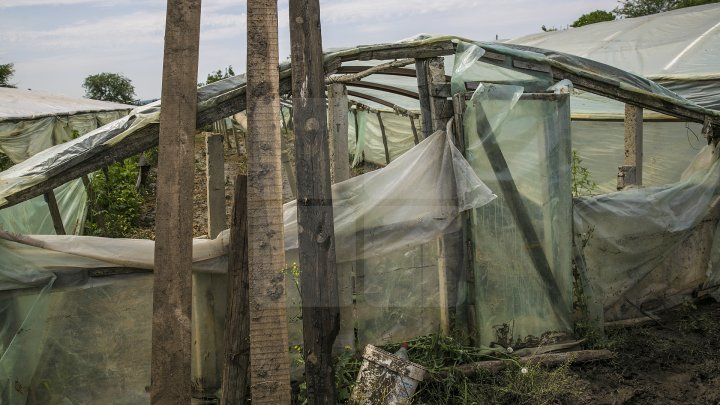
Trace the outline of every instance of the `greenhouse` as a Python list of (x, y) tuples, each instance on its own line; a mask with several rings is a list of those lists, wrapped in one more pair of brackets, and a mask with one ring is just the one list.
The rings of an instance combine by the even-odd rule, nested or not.
[[(323, 59), (329, 93), (330, 137), (334, 140), (336, 177), (345, 154), (349, 164), (373, 163), (381, 168), (332, 184), (332, 200), (341, 320), (337, 344), (359, 350), (367, 344), (382, 345), (434, 333), (458, 336), (475, 347), (531, 353), (576, 347), (577, 300), (582, 301), (583, 316), (599, 330), (605, 323), (639, 318), (693, 295), (713, 293), (720, 278), (716, 235), (720, 178), (717, 143), (720, 112), (686, 99), (651, 80), (601, 63), (555, 51), (511, 44), (479, 42), (450, 36), (420, 36), (397, 43), (365, 46), (326, 52)], [(133, 156), (157, 145), (161, 107), (157, 101), (75, 138), (49, 143), (0, 174), (0, 310), (8, 320), (0, 331), (0, 399), (7, 404), (146, 402), (149, 396), (153, 275), (155, 243), (151, 240), (103, 238), (10, 228), (2, 214), (117, 161)], [(193, 240), (193, 274), (212, 276), (211, 292), (193, 292), (193, 322), (212, 326), (195, 329), (192, 377), (202, 398), (214, 396), (221, 384), (230, 230), (212, 239)], [(241, 74), (198, 89), (197, 126), (202, 127), (246, 110), (246, 77)], [(290, 201), (283, 206), (284, 245), (289, 269), (299, 256), (297, 207), (305, 202)], [(604, 195), (574, 194), (575, 148), (587, 163), (604, 162), (603, 170), (589, 166)], [(299, 295), (290, 274), (286, 280), (290, 345), (302, 344)], [(685, 142), (690, 129), (697, 134), (696, 148), (667, 158), (658, 151), (670, 142)], [(68, 230), (83, 208), (61, 206), (60, 220)], [(290, 63), (280, 64), (280, 91), (290, 95)], [(612, 143), (617, 156), (594, 155)], [(642, 133), (643, 118), (660, 127)], [(297, 108), (287, 101), (281, 122)], [(32, 209), (59, 218), (40, 203)], [(636, 154), (623, 162), (623, 147), (627, 147)], [(615, 192), (620, 165), (622, 191)], [(600, 120), (579, 120), (596, 112)], [(0, 152), (6, 139), (0, 129)], [(619, 137), (604, 135), (617, 129)], [(203, 300), (212, 296), (212, 308)]]

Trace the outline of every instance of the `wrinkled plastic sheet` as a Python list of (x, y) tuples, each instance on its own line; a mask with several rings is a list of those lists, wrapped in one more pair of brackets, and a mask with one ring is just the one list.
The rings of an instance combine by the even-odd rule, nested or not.
[[(709, 285), (718, 279), (717, 252), (710, 250), (710, 261), (701, 246), (709, 242), (714, 250), (717, 243), (714, 227), (718, 217), (710, 214), (720, 193), (720, 166), (717, 149), (707, 146), (697, 155), (678, 182), (670, 185), (629, 190), (602, 195), (577, 198), (574, 203), (574, 216), (576, 244), (585, 247), (583, 251), (587, 268), (586, 273), (591, 289), (591, 298), (599, 303), (604, 310), (604, 320), (608, 321), (645, 316), (641, 308), (660, 307), (664, 304), (678, 303), (678, 295), (686, 298), (703, 284)], [(682, 244), (699, 231), (695, 241), (684, 247), (690, 254), (683, 258)], [(711, 229), (700, 229), (707, 226)]]
[[(13, 321), (0, 330), (0, 339), (4, 353), (0, 359), (0, 382), (17, 381), (22, 390), (2, 392), (3, 404), (114, 402), (119, 398), (128, 403), (144, 402), (149, 381), (150, 324), (152, 275), (115, 276), (98, 279), (88, 278), (83, 269), (110, 267), (153, 268), (154, 242), (149, 240), (111, 239), (85, 236), (23, 235), (0, 232), (0, 254), (5, 259), (0, 265), (0, 309)], [(385, 168), (353, 178), (333, 186), (336, 250), (339, 269), (366, 269), (358, 278), (364, 286), (358, 289), (358, 327), (362, 329), (361, 342), (381, 343), (434, 332), (438, 326), (437, 257), (435, 239), (452, 229), (460, 212), (489, 203), (496, 197), (479, 179), (444, 132), (437, 132)], [(196, 239), (193, 243), (193, 270), (197, 272), (226, 273), (229, 232), (225, 230), (214, 240)], [(297, 233), (295, 202), (284, 206), (286, 256), (290, 262), (297, 256)], [(297, 317), (299, 296), (289, 276), (287, 280), (291, 345), (302, 342), (301, 323)], [(22, 325), (31, 325), (35, 334), (24, 334)], [(64, 281), (61, 287), (50, 289), (57, 278)]]

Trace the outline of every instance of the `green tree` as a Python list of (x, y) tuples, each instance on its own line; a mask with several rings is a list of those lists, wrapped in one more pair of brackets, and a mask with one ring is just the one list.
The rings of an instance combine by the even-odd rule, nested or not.
[(230, 65), (223, 71), (219, 69), (207, 75), (206, 83), (198, 83), (198, 87), (199, 87), (213, 83), (226, 78), (234, 76), (235, 74), (231, 65)]
[(13, 88), (17, 86), (10, 84), (10, 78), (14, 75), (15, 71), (13, 63), (9, 63), (5, 64), (0, 64), (0, 87), (8, 87)]
[(571, 24), (571, 27), (575, 27), (575, 28), (596, 23), (615, 20), (615, 16), (610, 12), (602, 10), (596, 10), (589, 13), (584, 14)]
[(85, 98), (122, 103), (131, 104), (135, 102), (135, 90), (130, 79), (118, 73), (109, 73), (106, 72), (86, 77), (82, 85), (85, 90)]
[(681, 8), (720, 2), (720, 0), (621, 0), (619, 6), (613, 10), (613, 14), (622, 17), (629, 18), (643, 16)]

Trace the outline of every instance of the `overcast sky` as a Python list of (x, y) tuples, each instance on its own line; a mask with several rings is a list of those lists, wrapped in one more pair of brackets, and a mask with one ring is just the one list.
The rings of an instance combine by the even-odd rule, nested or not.
[[(103, 72), (121, 73), (132, 80), (138, 98), (145, 99), (160, 97), (166, 0), (0, 0), (0, 64), (14, 62), (16, 71), (13, 81), (18, 87), (76, 96), (85, 94), (81, 84), (87, 75)], [(542, 25), (565, 27), (584, 13), (598, 9), (610, 10), (618, 4), (616, 0), (368, 0), (321, 0), (322, 28), (324, 48), (397, 41), (419, 33), (452, 34), (479, 40), (494, 40), (496, 36), (510, 38), (538, 32)], [(237, 74), (245, 70), (246, 48), (246, 0), (203, 0), (199, 69), (200, 82), (212, 71), (232, 65)], [(288, 0), (279, 0), (280, 59), (289, 57)]]

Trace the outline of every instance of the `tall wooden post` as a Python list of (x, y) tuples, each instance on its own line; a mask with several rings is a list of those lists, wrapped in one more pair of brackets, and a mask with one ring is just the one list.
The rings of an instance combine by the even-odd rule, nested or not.
[(427, 138), (433, 131), (430, 102), (430, 92), (428, 83), (429, 71), (429, 59), (416, 59), (416, 73), (421, 114), (421, 123), (422, 139)]
[[(346, 85), (335, 83), (328, 86), (328, 108), (330, 152), (330, 156), (332, 183), (338, 183), (350, 178), (350, 171), (348, 147), (348, 132), (349, 128), (348, 121), (348, 99)], [(346, 347), (355, 348), (353, 297), (353, 287), (354, 269), (352, 263), (337, 264), (338, 282), (338, 299), (340, 307), (340, 322), (339, 333), (335, 345), (335, 350), (342, 350)]]
[(621, 190), (630, 185), (642, 186), (642, 176), (643, 134), (643, 108), (627, 104), (625, 106), (624, 138), (625, 152), (623, 165), (619, 169), (617, 190)]
[(167, 7), (162, 88), (161, 96), (162, 110), (160, 121), (156, 224), (155, 263), (154, 273), (151, 372), (151, 404), (172, 404), (189, 403), (191, 398), (191, 300), (192, 232), (192, 197), (194, 170), (194, 139), (196, 124), (196, 98), (201, 0), (168, 0)]
[(308, 404), (337, 404), (332, 357), (332, 348), (339, 329), (339, 316), (333, 215), (326, 113), (324, 73), (320, 24), (320, 9), (319, 0), (296, 0), (290, 2), (290, 19), (293, 108), (293, 126), (295, 130), (297, 178), (298, 182), (297, 217), (301, 284), (305, 364)]
[(290, 361), (288, 349), (288, 324), (286, 302), (285, 279), (282, 270), (285, 266), (283, 226), (282, 195), (280, 113), (278, 51), (277, 0), (249, 0), (247, 4), (247, 111), (248, 129), (247, 138), (248, 162), (248, 258), (249, 262), (251, 389), (252, 403), (288, 404), (291, 398), (290, 377)]
[(247, 176), (237, 175), (235, 183), (233, 210), (230, 231), (230, 246), (228, 256), (228, 302), (226, 314), (224, 347), (225, 351), (225, 361), (223, 371), (221, 405), (230, 405), (243, 404), (247, 395), (248, 373), (250, 357), (250, 349), (249, 332), (250, 324), (248, 291), (249, 293), (248, 260), (247, 198)]

